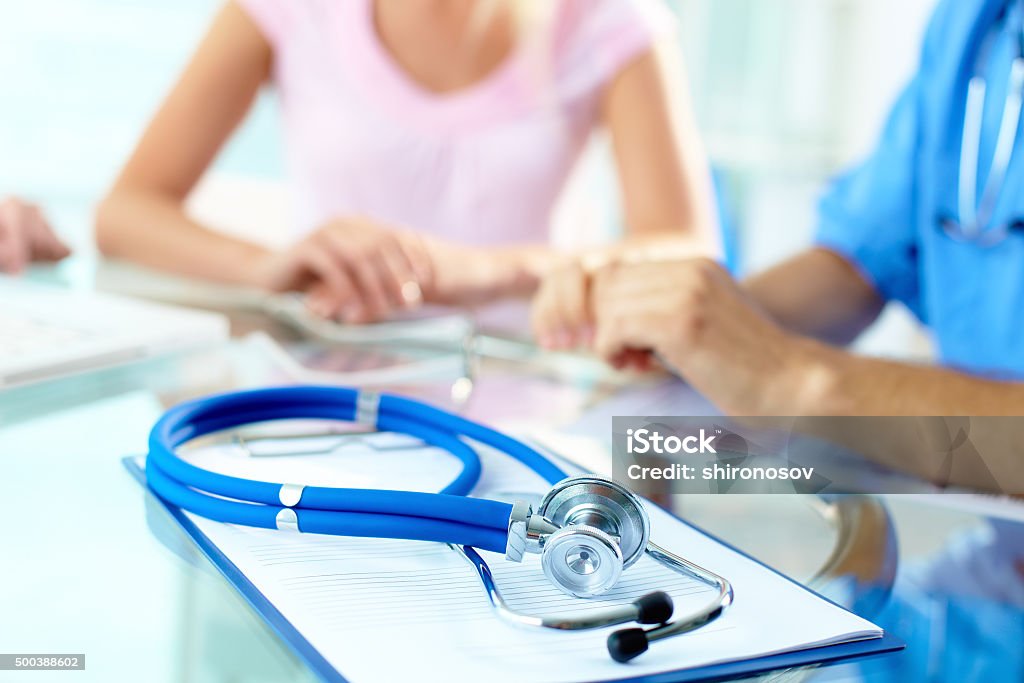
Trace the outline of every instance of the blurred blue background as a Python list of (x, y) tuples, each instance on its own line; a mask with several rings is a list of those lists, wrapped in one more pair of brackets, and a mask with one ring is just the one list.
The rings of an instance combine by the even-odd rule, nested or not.
[[(108, 186), (152, 114), (197, 43), (220, 2), (211, 0), (34, 0), (30, 2), (0, 1), (0, 184), (1, 192), (16, 192), (49, 202), (94, 201)], [(265, 177), (281, 177), (283, 172), (272, 97), (264, 95), (240, 135), (230, 143), (216, 166), (221, 171)]]

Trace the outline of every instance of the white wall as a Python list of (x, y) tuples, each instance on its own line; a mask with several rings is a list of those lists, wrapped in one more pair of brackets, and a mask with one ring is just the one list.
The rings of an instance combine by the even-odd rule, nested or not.
[[(739, 237), (746, 270), (758, 270), (777, 262), (810, 243), (815, 229), (815, 203), (829, 177), (863, 156), (871, 149), (893, 101), (916, 67), (921, 40), (934, 0), (678, 0), (682, 38), (694, 85), (693, 96), (715, 165), (726, 172), (733, 200), (738, 204)], [(901, 309), (890, 310), (860, 345), (864, 351), (901, 356), (926, 356), (928, 347), (909, 315)]]

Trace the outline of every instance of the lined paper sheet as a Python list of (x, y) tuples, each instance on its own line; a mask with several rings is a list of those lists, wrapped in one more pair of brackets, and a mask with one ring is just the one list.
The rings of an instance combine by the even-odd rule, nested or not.
[[(196, 524), (335, 668), (350, 681), (463, 680), (563, 682), (610, 680), (760, 656), (883, 635), (878, 628), (808, 592), (651, 506), (654, 541), (732, 580), (736, 602), (718, 621), (700, 631), (661, 642), (628, 666), (610, 660), (604, 642), (611, 629), (570, 633), (513, 626), (497, 620), (472, 567), (444, 545), (375, 539), (352, 539), (289, 533), (225, 525), (189, 515)], [(427, 490), (441, 486), (456, 470), (446, 454), (424, 447), (386, 448), (360, 437), (345, 440), (331, 455), (245, 458), (235, 447), (207, 448), (188, 457), (212, 469), (270, 481), (315, 482), (330, 485), (367, 485), (367, 481), (388, 482), (388, 487)], [(621, 584), (599, 601), (569, 598), (547, 583), (536, 555), (519, 564), (507, 562), (501, 555), (481, 553), (490, 565), (501, 590), (513, 608), (536, 613), (582, 613), (599, 605), (627, 601), (653, 590), (664, 590), (673, 596), (677, 614), (703, 607), (715, 596), (711, 588), (644, 558), (624, 573)], [(485, 474), (475, 495), (503, 498), (541, 495), (548, 487), (525, 468), (503, 456), (481, 449)]]

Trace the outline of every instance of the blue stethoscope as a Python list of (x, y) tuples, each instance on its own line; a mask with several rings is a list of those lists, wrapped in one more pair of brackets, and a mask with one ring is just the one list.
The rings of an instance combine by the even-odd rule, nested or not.
[[(571, 477), (536, 449), (495, 430), (412, 399), (348, 388), (308, 386), (265, 389), (218, 395), (185, 403), (169, 410), (151, 430), (145, 476), (151, 489), (168, 503), (215, 521), (284, 531), (440, 542), (448, 545), (473, 565), (495, 612), (503, 619), (516, 624), (564, 630), (584, 630), (634, 622), (654, 626), (617, 630), (608, 637), (609, 654), (622, 663), (646, 651), (649, 643), (695, 630), (717, 618), (734, 600), (729, 581), (654, 544), (650, 539), (650, 523), (641, 498), (614, 481), (592, 476)], [(324, 487), (254, 481), (212, 472), (178, 458), (175, 449), (198, 437), (254, 423), (295, 419), (348, 420), (383, 431), (407, 434), (450, 453), (463, 463), (460, 473), (438, 493)], [(521, 561), (526, 553), (540, 553), (544, 575), (563, 592), (582, 599), (601, 595), (617, 583), (622, 573), (646, 554), (664, 565), (716, 589), (716, 596), (707, 607), (673, 621), (673, 601), (663, 592), (650, 593), (628, 604), (594, 610), (583, 616), (536, 616), (512, 610), (502, 597), (489, 568), (475, 548), (506, 554), (508, 560)], [(525, 502), (512, 503), (468, 497), (482, 475), (481, 459), (467, 440), (479, 442), (512, 457), (554, 486), (535, 511)]]
[(1013, 231), (1021, 227), (1021, 222), (1016, 220), (997, 225), (991, 225), (996, 206), (1004, 188), (1006, 177), (1017, 145), (1024, 98), (1024, 7), (1017, 3), (1008, 11), (1008, 20), (1017, 27), (1017, 54), (1011, 66), (1007, 95), (1000, 121), (994, 154), (980, 200), (977, 196), (980, 149), (983, 130), (985, 104), (988, 88), (985, 71), (988, 67), (993, 45), (999, 34), (998, 21), (989, 31), (980, 48), (968, 88), (963, 127), (958, 178), (958, 217), (941, 217), (939, 223), (946, 234), (956, 241), (973, 243), (985, 247), (993, 247), (1005, 241)]

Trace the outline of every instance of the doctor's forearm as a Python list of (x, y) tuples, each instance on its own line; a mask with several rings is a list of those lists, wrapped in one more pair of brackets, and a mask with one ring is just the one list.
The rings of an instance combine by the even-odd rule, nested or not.
[(803, 352), (804, 381), (813, 376), (818, 391), (793, 395), (811, 396), (805, 405), (787, 406), (795, 411), (784, 414), (826, 415), (872, 415), (915, 416), (953, 415), (962, 416), (1008, 416), (1024, 414), (1024, 384), (982, 379), (944, 368), (923, 366), (858, 356), (837, 348), (815, 343)]
[[(876, 421), (868, 432), (862, 429), (844, 430), (835, 423), (811, 420), (794, 424), (795, 429), (812, 434), (824, 427), (823, 435), (883, 464), (939, 484), (965, 486), (983, 490), (1024, 492), (1024, 428), (1018, 428), (1018, 420), (977, 420), (970, 422), (969, 443), (960, 447), (951, 461), (949, 446), (952, 436), (965, 427), (964, 419), (1024, 415), (1024, 384), (984, 380), (942, 368), (919, 366), (856, 356), (837, 349), (817, 347), (806, 358), (805, 378), (814, 377), (815, 391), (802, 394), (809, 398), (798, 405), (775, 405), (777, 415), (874, 417), (890, 416), (907, 418), (896, 422)], [(796, 386), (789, 388), (793, 395), (801, 395)]]
[(218, 234), (189, 219), (178, 201), (149, 192), (115, 188), (98, 208), (96, 216), (96, 237), (100, 250), (107, 256), (130, 260), (148, 267), (229, 284), (259, 286), (256, 269), (252, 266), (266, 256), (266, 250), (257, 245)]
[(885, 304), (873, 288), (850, 263), (838, 255), (825, 249), (815, 248), (804, 252), (762, 273), (747, 279), (743, 287), (761, 310), (782, 327), (794, 333), (838, 345), (849, 344), (877, 318)]

